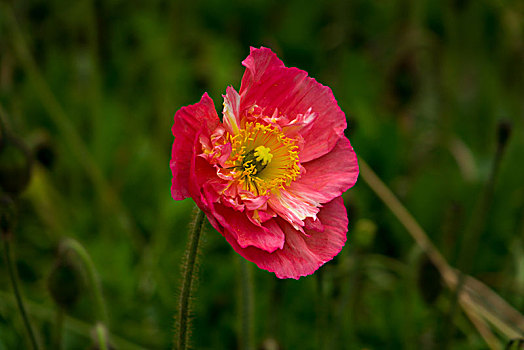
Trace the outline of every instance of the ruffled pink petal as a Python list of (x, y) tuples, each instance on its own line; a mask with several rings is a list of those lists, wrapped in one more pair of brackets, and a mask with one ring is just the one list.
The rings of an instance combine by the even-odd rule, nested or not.
[(270, 115), (277, 109), (280, 114), (293, 118), (300, 114), (314, 113), (318, 115), (302, 132), (305, 143), (300, 155), (301, 161), (306, 162), (319, 157), (330, 151), (334, 146), (346, 127), (346, 118), (336, 101), (330, 88), (322, 85), (312, 78), (308, 77), (306, 72), (294, 67), (290, 68), (285, 67), (282, 61), (268, 48), (251, 48), (250, 55), (242, 62), (246, 69), (241, 83), (240, 94), (241, 98), (240, 107), (241, 111), (255, 105), (261, 107), (266, 115)]
[(249, 198), (245, 198), (243, 201), (246, 206), (247, 210), (256, 210), (258, 209), (265, 210), (267, 206), (267, 202), (268, 198), (267, 196), (256, 196), (258, 197)]
[(278, 249), (282, 249), (284, 242), (284, 233), (275, 220), (268, 220), (260, 225), (256, 225), (250, 221), (245, 212), (240, 212), (216, 203), (212, 209), (212, 214), (217, 220), (220, 226), (215, 228), (221, 232), (227, 231), (238, 246), (242, 248), (253, 247), (269, 253), (273, 252)]
[(324, 227), (324, 226), (318, 218), (313, 218), (309, 217), (304, 220), (305, 228), (307, 230), (311, 230), (319, 232), (323, 232), (325, 228)]
[(176, 200), (181, 200), (190, 196), (188, 187), (190, 172), (190, 166), (193, 156), (193, 148), (197, 132), (202, 129), (211, 130), (215, 128), (220, 122), (212, 100), (206, 92), (198, 103), (184, 107), (177, 111), (174, 117), (174, 123), (172, 128), (172, 132), (175, 138), (172, 148), (172, 157), (170, 162), (170, 166), (172, 173), (172, 185), (171, 189), (172, 197)]
[(347, 138), (342, 136), (338, 141), (332, 151), (325, 155), (312, 161), (302, 164), (306, 171), (302, 173), (300, 178), (291, 184), (287, 191), (295, 194), (320, 203), (325, 203), (339, 196), (354, 185), (358, 179), (359, 170), (357, 158), (352, 146)]
[(255, 263), (258, 267), (275, 273), (278, 278), (292, 278), (297, 279), (303, 276), (310, 275), (325, 263), (329, 261), (340, 252), (345, 243), (348, 223), (347, 215), (342, 198), (338, 197), (326, 204), (320, 211), (318, 216), (324, 227), (324, 231), (306, 230), (307, 236), (293, 229), (290, 225), (283, 221), (278, 222), (285, 232), (285, 243), (283, 248), (270, 253), (254, 247), (241, 248), (229, 231), (222, 231), (226, 239), (237, 252), (245, 258)]
[(271, 209), (272, 208), (268, 208), (265, 210), (251, 210), (246, 213), (251, 222), (252, 222), (256, 225), (260, 225), (265, 222), (277, 216)]

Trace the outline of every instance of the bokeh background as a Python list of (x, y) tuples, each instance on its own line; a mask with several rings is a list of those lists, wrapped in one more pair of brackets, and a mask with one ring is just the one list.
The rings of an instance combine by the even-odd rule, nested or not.
[[(524, 313), (524, 2), (505, 0), (432, 0), (220, 1), (107, 1), (15, 0), (0, 3), (0, 100), (3, 134), (8, 131), (26, 144), (33, 158), (30, 183), (16, 198), (19, 216), (12, 243), (23, 293), (28, 303), (31, 319), (43, 343), (51, 348), (57, 308), (48, 291), (48, 279), (57, 261), (60, 241), (70, 236), (86, 247), (100, 276), (110, 319), (108, 326), (118, 349), (168, 349), (171, 345), (181, 262), (193, 205), (191, 199), (175, 203), (170, 196), (171, 127), (175, 111), (182, 106), (197, 102), (206, 90), (219, 108), (227, 85), (238, 88), (250, 46), (269, 46), (289, 66), (299, 67), (332, 89), (348, 120), (347, 134), (358, 154), (402, 201), (452, 266), (463, 264), (465, 270), (492, 288), (519, 311)], [(443, 287), (437, 272), (402, 225), (362, 178), (344, 196), (350, 220), (348, 242), (342, 252), (316, 274), (299, 280), (281, 280), (253, 266), (257, 348), (272, 349), (488, 349), (482, 337), (459, 307), (453, 314), (453, 293)], [(202, 247), (198, 288), (194, 297), (192, 342), (195, 349), (238, 349), (240, 260), (223, 238), (208, 225)], [(3, 262), (0, 266), (0, 349), (25, 349), (29, 346)], [(63, 337), (64, 349), (86, 349), (92, 347), (93, 303), (88, 287), (82, 287), (78, 300), (67, 312)], [(497, 126), (502, 119), (512, 130), (500, 162), (496, 162)], [(503, 346), (510, 339), (495, 328), (491, 329)], [(10, 169), (11, 156), (0, 156), (1, 169)]]

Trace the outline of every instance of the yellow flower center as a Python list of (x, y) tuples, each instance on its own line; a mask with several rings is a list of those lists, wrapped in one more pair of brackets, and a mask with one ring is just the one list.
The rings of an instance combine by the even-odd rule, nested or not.
[(232, 146), (232, 150), (224, 171), (233, 177), (233, 183), (237, 183), (240, 187), (257, 195), (263, 195), (271, 191), (275, 193), (284, 188), (297, 178), (300, 173), (298, 151), (298, 146), (296, 140), (287, 137), (282, 131), (275, 127), (254, 122), (248, 122), (235, 135), (227, 134), (228, 140)]

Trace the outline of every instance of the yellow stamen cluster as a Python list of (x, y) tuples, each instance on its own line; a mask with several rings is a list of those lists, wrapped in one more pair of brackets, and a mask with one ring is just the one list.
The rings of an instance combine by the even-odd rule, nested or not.
[(257, 195), (263, 195), (271, 191), (275, 193), (284, 188), (297, 178), (300, 173), (298, 151), (298, 147), (295, 140), (287, 137), (281, 130), (274, 126), (253, 122), (248, 122), (235, 135), (227, 134), (232, 146), (231, 156), (226, 163), (229, 173), (240, 187)]

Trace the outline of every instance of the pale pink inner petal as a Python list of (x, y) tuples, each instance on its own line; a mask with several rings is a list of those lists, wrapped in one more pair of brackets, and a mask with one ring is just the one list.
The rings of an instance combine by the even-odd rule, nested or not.
[(238, 133), (240, 126), (240, 97), (236, 90), (229, 85), (226, 90), (226, 95), (223, 95), (224, 99), (223, 118), (223, 122), (225, 127), (227, 131), (234, 134)]
[(297, 192), (293, 192), (286, 190), (281, 190), (279, 194), (271, 196), (268, 200), (269, 206), (282, 218), (292, 225), (295, 229), (303, 232), (304, 220), (309, 217), (314, 219), (319, 211), (320, 203), (308, 198)]

